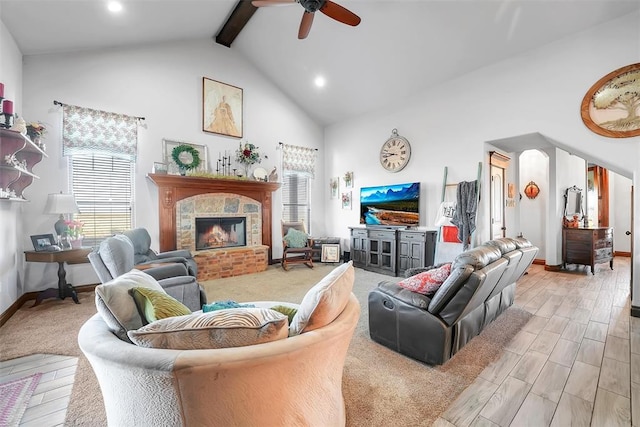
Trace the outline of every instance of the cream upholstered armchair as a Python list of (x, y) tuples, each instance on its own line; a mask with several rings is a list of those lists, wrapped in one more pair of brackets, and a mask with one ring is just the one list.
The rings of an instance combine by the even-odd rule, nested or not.
[[(143, 347), (121, 339), (113, 330), (114, 322), (108, 323), (109, 315), (104, 314), (104, 304), (96, 299), (99, 311), (81, 327), (78, 337), (80, 347), (92, 366), (100, 385), (109, 426), (308, 426), (312, 427), (345, 426), (346, 418), (342, 386), (343, 369), (349, 344), (359, 318), (360, 306), (352, 292), (354, 273), (353, 265), (349, 262), (335, 269), (306, 294), (288, 327), (290, 336), (267, 342), (237, 347), (197, 349), (192, 350)], [(134, 329), (140, 325), (140, 319), (135, 320), (136, 310), (125, 310)], [(138, 331), (156, 324), (181, 318), (170, 318), (157, 321), (134, 331)], [(134, 270), (127, 279), (136, 281), (141, 273)], [(127, 301), (119, 300), (115, 305), (121, 310)], [(225, 333), (217, 329), (211, 336), (216, 338)], [(97, 286), (96, 295), (105, 293)], [(194, 312), (192, 316), (208, 316)]]
[(284, 270), (288, 270), (291, 264), (303, 264), (310, 268), (313, 268), (313, 261), (312, 257), (313, 245), (313, 240), (307, 233), (304, 221), (282, 221), (283, 251), (282, 259), (281, 263)]

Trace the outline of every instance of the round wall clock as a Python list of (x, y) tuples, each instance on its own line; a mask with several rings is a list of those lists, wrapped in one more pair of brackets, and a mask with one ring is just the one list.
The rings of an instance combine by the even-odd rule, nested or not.
[(398, 135), (397, 129), (393, 129), (392, 135), (382, 146), (379, 157), (381, 165), (387, 170), (391, 172), (397, 172), (403, 169), (407, 164), (411, 156), (411, 147), (407, 139)]

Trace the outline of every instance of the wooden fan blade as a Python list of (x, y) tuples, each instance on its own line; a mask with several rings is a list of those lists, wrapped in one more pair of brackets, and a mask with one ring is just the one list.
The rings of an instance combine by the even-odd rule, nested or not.
[(335, 3), (330, 0), (326, 0), (325, 4), (319, 9), (323, 13), (333, 19), (351, 26), (357, 26), (361, 22), (361, 18), (352, 12), (345, 8)]
[(308, 35), (310, 31), (313, 21), (314, 17), (314, 13), (312, 13), (305, 11), (302, 18), (300, 26), (298, 35), (298, 39), (305, 39)]
[(294, 4), (297, 2), (294, 0), (254, 0), (253, 2), (252, 0), (252, 5), (256, 7), (273, 6), (284, 6), (292, 4)]

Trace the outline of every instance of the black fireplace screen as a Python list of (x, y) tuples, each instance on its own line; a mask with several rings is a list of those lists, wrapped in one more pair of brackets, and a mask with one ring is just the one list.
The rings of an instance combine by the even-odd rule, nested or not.
[(242, 217), (220, 217), (212, 218), (196, 218), (196, 250), (231, 247), (246, 246), (246, 218)]

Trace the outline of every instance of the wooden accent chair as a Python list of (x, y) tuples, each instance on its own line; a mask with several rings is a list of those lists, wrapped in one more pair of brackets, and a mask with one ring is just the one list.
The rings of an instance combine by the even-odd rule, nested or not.
[[(282, 259), (281, 263), (284, 270), (288, 270), (290, 264), (303, 264), (310, 268), (313, 268), (312, 252), (313, 250), (313, 239), (308, 236), (305, 227), (304, 221), (298, 221), (292, 222), (282, 221), (283, 251)], [(290, 229), (296, 230), (292, 234), (304, 233), (306, 236), (306, 241), (301, 241), (295, 242), (296, 239), (292, 239), (290, 233)], [(296, 231), (300, 233), (295, 233)]]

